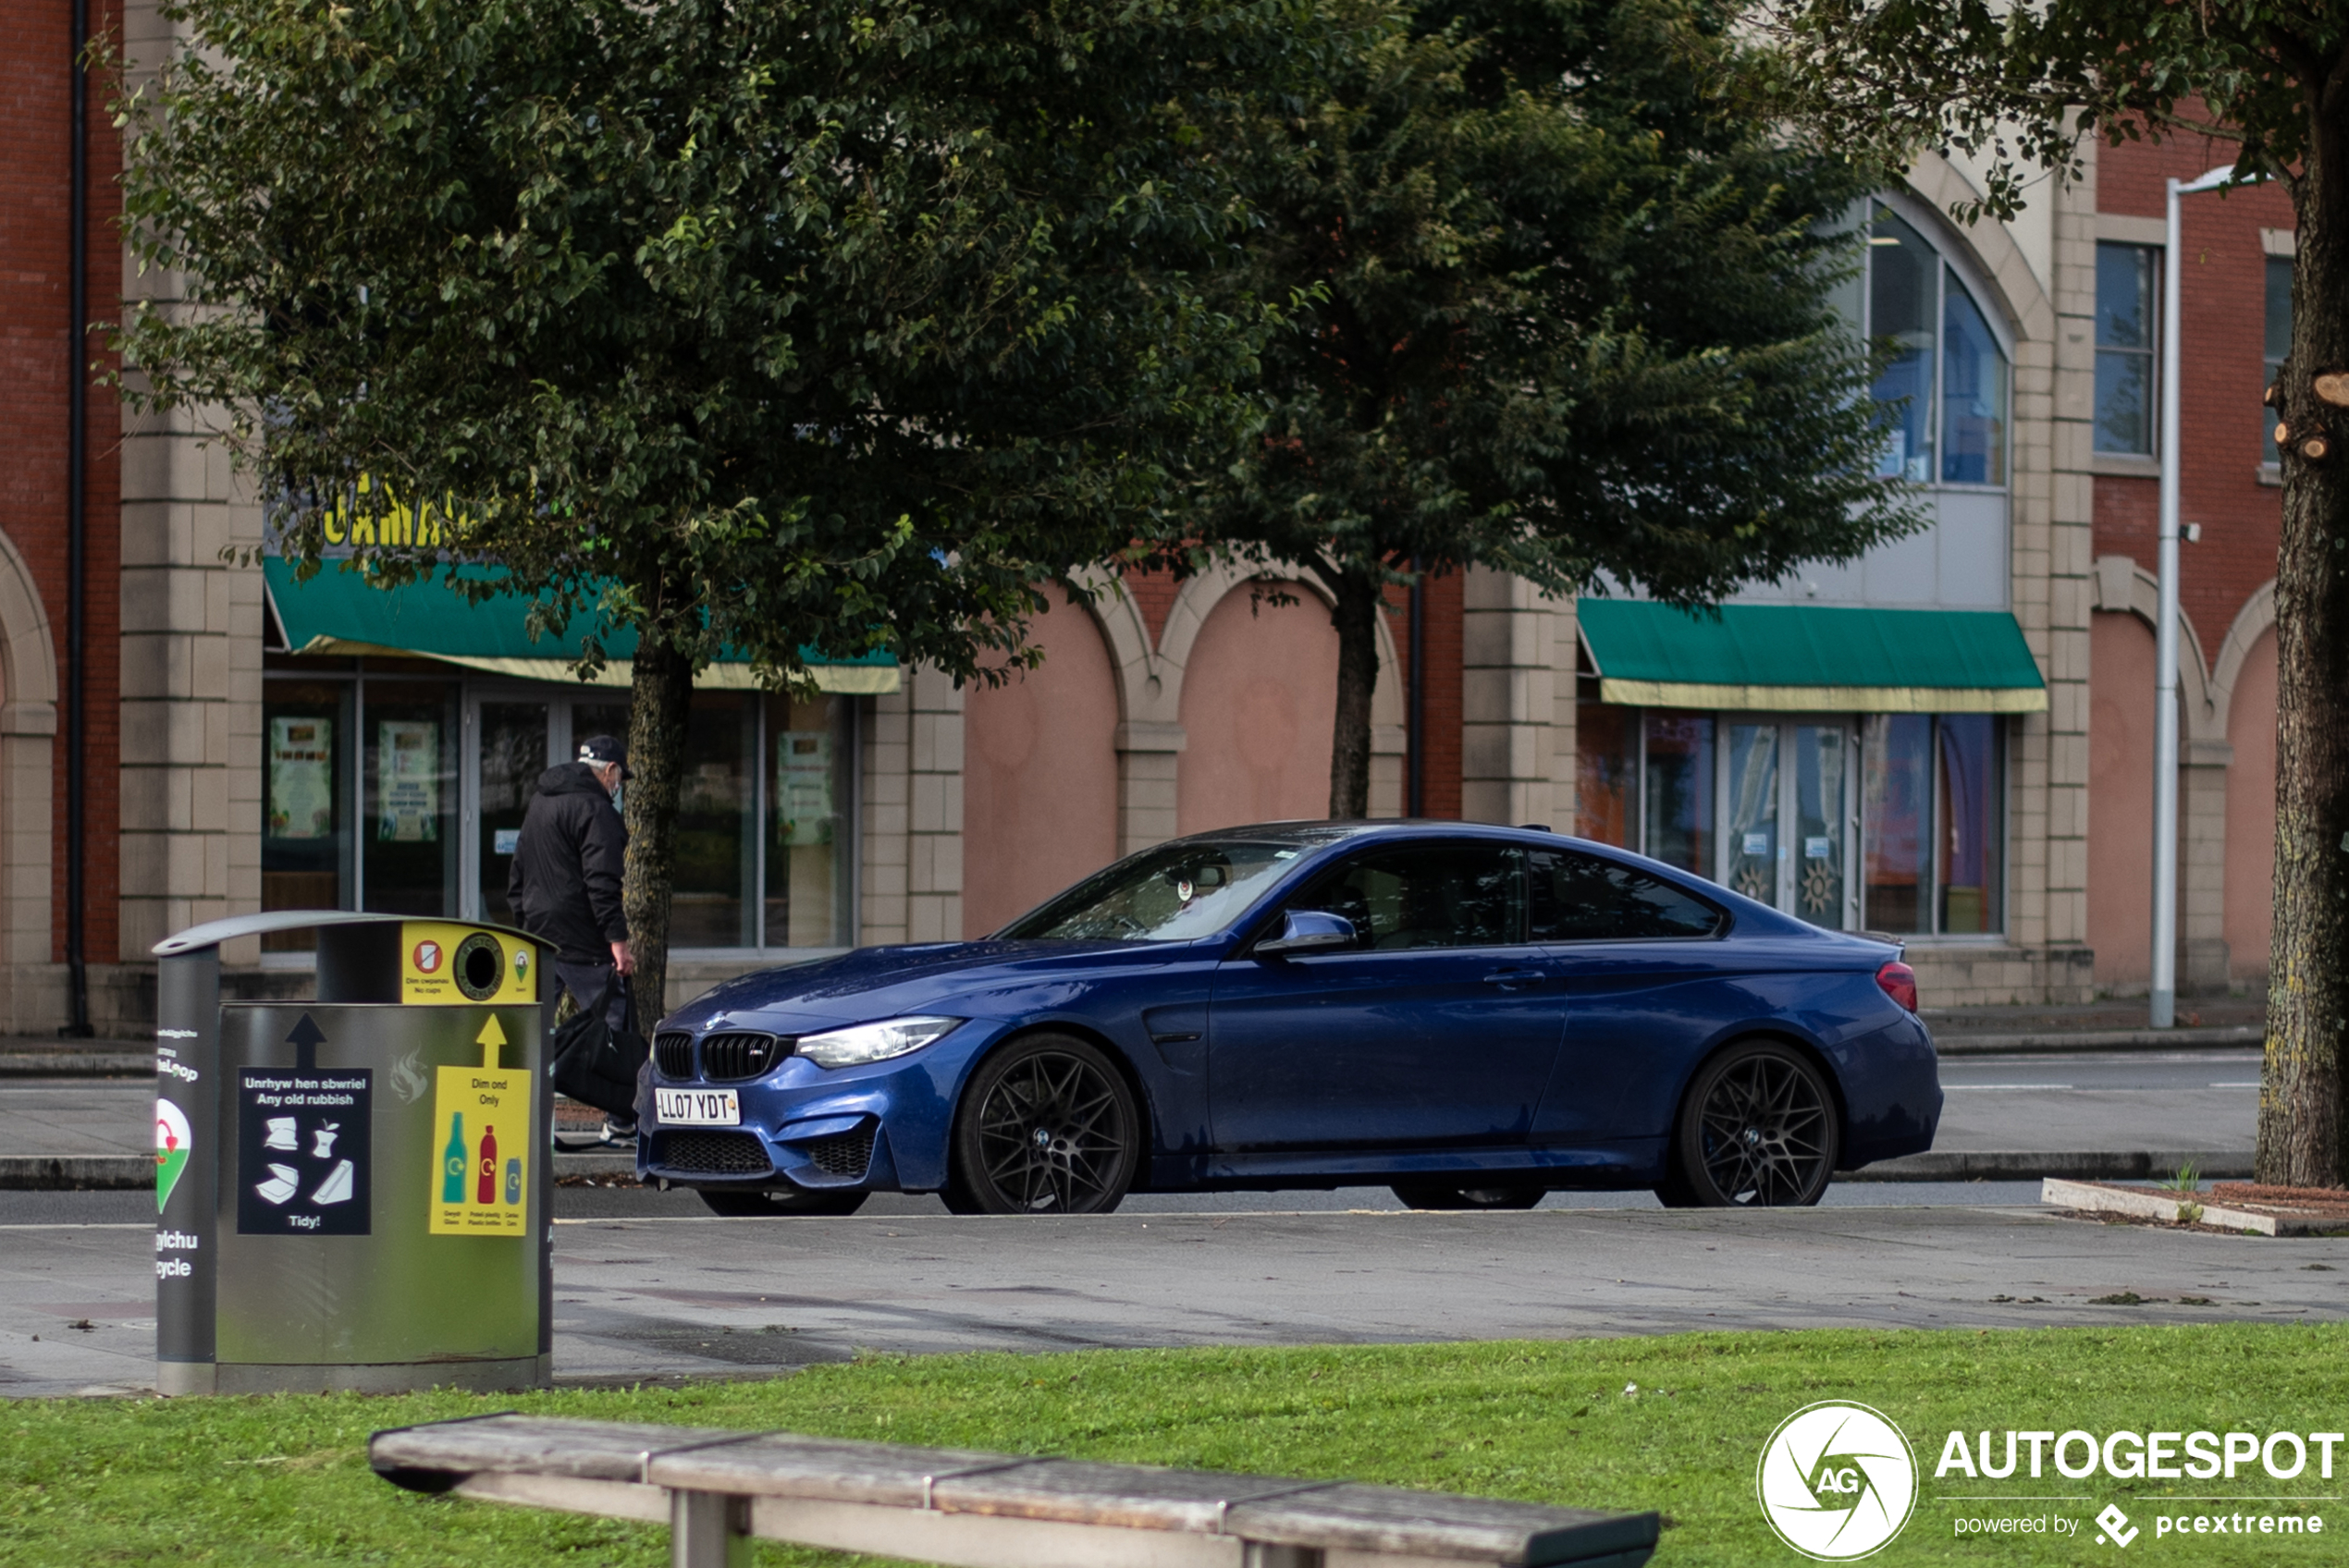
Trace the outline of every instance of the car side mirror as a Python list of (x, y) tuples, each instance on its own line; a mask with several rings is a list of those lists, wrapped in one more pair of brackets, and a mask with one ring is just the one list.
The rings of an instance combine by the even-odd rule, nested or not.
[(1285, 913), (1280, 935), (1260, 942), (1254, 949), (1257, 955), (1275, 957), (1297, 953), (1350, 949), (1357, 945), (1358, 936), (1353, 921), (1337, 914), (1317, 911), (1289, 911)]

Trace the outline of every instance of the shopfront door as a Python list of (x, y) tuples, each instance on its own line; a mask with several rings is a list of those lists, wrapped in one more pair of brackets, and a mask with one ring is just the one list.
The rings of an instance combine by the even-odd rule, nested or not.
[(509, 873), (521, 826), (540, 776), (553, 763), (572, 759), (577, 739), (607, 733), (627, 736), (627, 704), (601, 692), (582, 698), (548, 697), (544, 687), (484, 683), (474, 686), (465, 701), (466, 729), (464, 918), (516, 925), (507, 896)]
[(1850, 722), (1840, 719), (1738, 718), (1727, 719), (1719, 755), (1722, 817), (1717, 880), (1739, 892), (1827, 928), (1851, 928), (1859, 921), (1854, 887), (1849, 873), (1857, 830), (1856, 735)]

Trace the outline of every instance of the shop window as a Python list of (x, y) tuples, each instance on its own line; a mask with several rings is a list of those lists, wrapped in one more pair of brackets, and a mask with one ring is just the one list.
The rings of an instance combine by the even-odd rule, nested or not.
[(1644, 716), (1642, 826), (1644, 852), (1655, 860), (1708, 877), (1714, 875), (1715, 722), (1710, 716), (1651, 711)]
[(845, 856), (853, 852), (847, 811), (853, 782), (845, 698), (822, 697), (810, 702), (780, 696), (767, 698), (767, 790), (764, 915), (768, 944), (793, 947), (847, 946), (854, 942), (847, 898), (851, 881)]
[(1892, 716), (1872, 716), (1864, 724), (1862, 832), (1865, 870), (1863, 922), (1870, 928), (1895, 935), (1984, 935), (2003, 929), (2003, 771), (1998, 721), (1990, 715)]
[(527, 806), (548, 763), (547, 738), (550, 705), (547, 702), (483, 702), (477, 710), (480, 741), (478, 819), (480, 835), (481, 913), (486, 921), (510, 925), (518, 924), (507, 894), (511, 860)]
[(751, 761), (756, 744), (756, 698), (744, 693), (696, 692), (690, 708), (675, 828), (670, 942), (677, 948), (755, 947), (754, 906), (746, 896), (752, 885), (756, 851)]
[[(1642, 710), (1580, 704), (1578, 836), (1636, 844), (1648, 855), (1828, 928), (1861, 927), (1900, 936), (1990, 936), (2003, 930), (2003, 724), (1990, 715), (1773, 716)], [(1630, 786), (1614, 792), (1617, 755)], [(1623, 839), (1599, 832), (1620, 823)]]
[(1938, 742), (1936, 878), (1939, 898), (1939, 932), (1952, 935), (1981, 934), (2000, 930), (2002, 853), (1996, 721), (1987, 715), (1946, 716), (1936, 721)]
[(2155, 452), (2156, 330), (2155, 298), (2159, 252), (2156, 247), (2102, 242), (2097, 246), (2095, 451), (2151, 456)]
[[(522, 823), (545, 768), (572, 759), (584, 738), (630, 733), (629, 704), (609, 692), (573, 698), (574, 688), (501, 681), (480, 684), (368, 675), (338, 681), (272, 676), (264, 685), (263, 908), (360, 908), (385, 913), (512, 923), (507, 884)], [(842, 947), (854, 942), (855, 699), (822, 696), (810, 701), (745, 692), (699, 692), (692, 699), (680, 785), (670, 939), (673, 950)], [(302, 930), (265, 939), (270, 952), (308, 951), (314, 936)]]
[(424, 680), (368, 680), (364, 685), (362, 727), (362, 907), (371, 912), (451, 919), (459, 915), (457, 751), (458, 686), (453, 682)]
[(1931, 851), (1933, 842), (1932, 719), (1922, 715), (1872, 716), (1863, 734), (1863, 836), (1864, 924), (1870, 928), (1900, 936), (1930, 931)]
[[(2283, 364), (2290, 351), (2293, 321), (2292, 294), (2294, 263), (2291, 258), (2271, 257), (2267, 260), (2266, 269), (2263, 387), (2275, 385), (2281, 376)], [(2272, 410), (2261, 409), (2261, 450), (2266, 466), (2281, 468), (2281, 452), (2274, 443), (2273, 432), (2279, 417)]]
[[(348, 908), (353, 847), (349, 802), (351, 686), (347, 682), (272, 681), (266, 683), (263, 717), (264, 754), (261, 906), (264, 911)], [(301, 950), (313, 945), (309, 932), (275, 933), (262, 938), (264, 950)]]
[(1584, 699), (1577, 704), (1577, 783), (1575, 836), (1623, 848), (1631, 846), (1638, 797), (1638, 736), (1636, 710)]

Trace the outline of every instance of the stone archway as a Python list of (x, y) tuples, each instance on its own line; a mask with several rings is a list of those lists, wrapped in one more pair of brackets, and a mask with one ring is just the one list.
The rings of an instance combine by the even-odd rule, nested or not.
[(0, 1017), (11, 1033), (53, 1025), (63, 1011), (59, 976), (53, 960), (54, 930), (51, 889), (54, 838), (53, 768), (57, 725), (58, 672), (49, 622), (26, 564), (13, 541), (0, 533), (0, 886), (6, 889), (0, 909)]
[[(1219, 814), (1206, 803), (1211, 795), (1239, 810), (1236, 777), (1213, 785), (1206, 776), (1219, 771), (1286, 778), (1286, 785), (1261, 783), (1239, 793), (1285, 802), (1277, 814), (1319, 817), (1326, 808), (1330, 710), (1334, 699), (1334, 632), (1327, 624), (1328, 596), (1310, 577), (1290, 567), (1248, 569), (1234, 564), (1186, 582), (1170, 611), (1159, 642), (1158, 702), (1176, 725), (1186, 753), (1172, 802), (1178, 832), (1222, 825), (1204, 820)], [(1325, 652), (1330, 668), (1302, 677), (1299, 668), (1285, 668), (1256, 695), (1293, 699), (1278, 718), (1268, 710), (1248, 718), (1248, 757), (1244, 763), (1222, 750), (1203, 761), (1201, 735), (1187, 714), (1199, 711), (1199, 693), (1191, 689), (1197, 668), (1205, 668), (1211, 681), (1226, 681), (1218, 650), (1201, 642), (1211, 621), (1231, 621), (1241, 608), (1233, 596), (1266, 581), (1277, 584), (1299, 603), (1265, 612), (1280, 618), (1310, 617), (1311, 630), (1296, 621), (1271, 639), (1296, 642), (1288, 656), (1307, 663)], [(1372, 693), (1371, 815), (1399, 815), (1405, 717), (1391, 630), (1383, 615), (1377, 626), (1379, 674)], [(1301, 749), (1297, 755), (1275, 759), (1261, 730), (1268, 725), (1294, 725)]]

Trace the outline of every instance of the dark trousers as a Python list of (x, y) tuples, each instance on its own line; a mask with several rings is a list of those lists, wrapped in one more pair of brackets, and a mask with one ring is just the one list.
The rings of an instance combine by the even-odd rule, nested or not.
[(553, 972), (562, 989), (570, 994), (580, 1011), (591, 1011), (604, 994), (605, 985), (612, 984), (605, 1012), (605, 1023), (616, 1032), (625, 1027), (628, 1017), (631, 992), (627, 978), (617, 976), (614, 964), (576, 963), (558, 959), (552, 962)]

